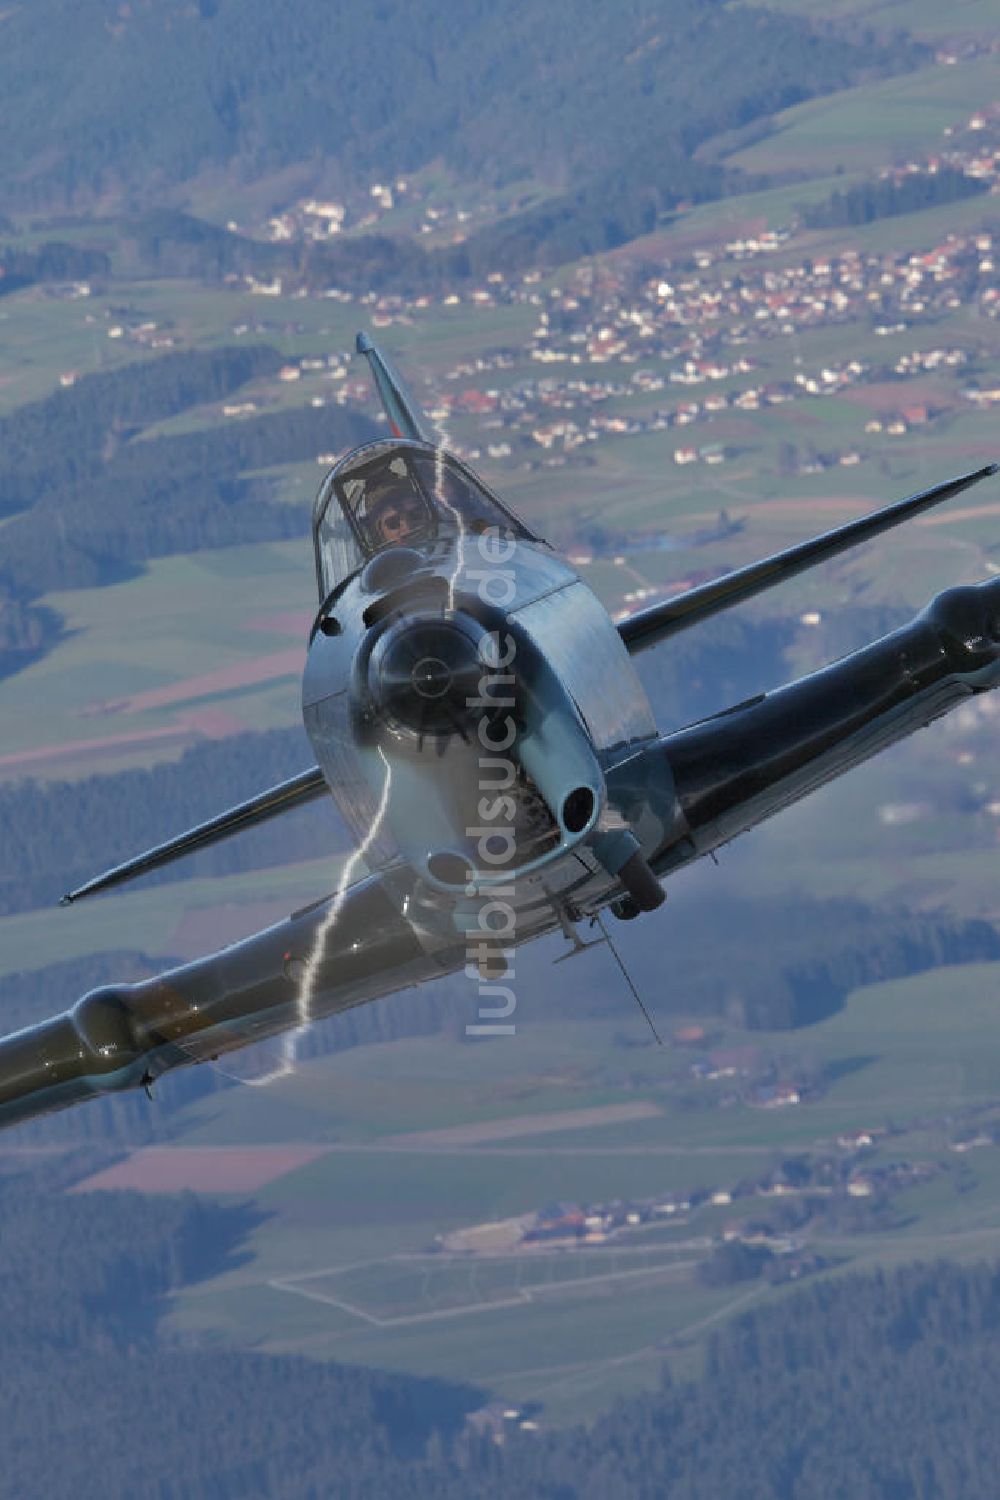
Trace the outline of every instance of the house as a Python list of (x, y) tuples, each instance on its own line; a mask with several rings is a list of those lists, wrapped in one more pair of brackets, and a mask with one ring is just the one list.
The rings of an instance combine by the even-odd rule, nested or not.
[(696, 1046), (702, 1044), (706, 1037), (706, 1031), (704, 1026), (696, 1024), (680, 1026), (674, 1030), (672, 1038), (675, 1045), (688, 1046)]
[(750, 1102), (757, 1107), (767, 1109), (774, 1109), (798, 1104), (802, 1101), (800, 1091), (792, 1084), (778, 1084), (776, 1085), (762, 1085), (755, 1090)]
[(746, 1076), (758, 1063), (760, 1059), (759, 1049), (752, 1046), (736, 1046), (732, 1047), (715, 1048), (709, 1056), (718, 1077)]
[(992, 1137), (985, 1132), (981, 1131), (975, 1134), (966, 1136), (952, 1143), (950, 1147), (951, 1151), (961, 1154), (980, 1147), (989, 1146), (994, 1144)]
[(475, 415), (481, 415), (493, 411), (497, 405), (497, 398), (495, 393), (484, 392), (477, 389), (467, 389), (457, 396), (456, 404), (465, 411)]
[(759, 1185), (757, 1189), (758, 1196), (769, 1197), (780, 1197), (794, 1195), (795, 1189), (791, 1184), (782, 1178), (778, 1177)]

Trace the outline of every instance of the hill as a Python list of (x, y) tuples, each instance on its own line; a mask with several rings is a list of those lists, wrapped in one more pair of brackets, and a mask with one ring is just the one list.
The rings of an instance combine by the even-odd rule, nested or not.
[(510, 0), (465, 5), (461, 26), (430, 0), (391, 0), (374, 10), (320, 0), (141, 0), (122, 6), (103, 0), (46, 0), (5, 12), (0, 67), (0, 202), (27, 208), (93, 200), (111, 193), (153, 202), (207, 171), (241, 177), (303, 166), (335, 188), (372, 174), (411, 172), (436, 161), (485, 186), (527, 179), (573, 195), (589, 185), (621, 194), (626, 183), (668, 198), (717, 195), (726, 180), (716, 167), (691, 165), (688, 153), (704, 138), (867, 76), (912, 66), (921, 50), (908, 42), (889, 46), (859, 31), (833, 32), (796, 17), (693, 0), (635, 0), (619, 9), (609, 46), (606, 8), (596, 0), (570, 0), (529, 8)]

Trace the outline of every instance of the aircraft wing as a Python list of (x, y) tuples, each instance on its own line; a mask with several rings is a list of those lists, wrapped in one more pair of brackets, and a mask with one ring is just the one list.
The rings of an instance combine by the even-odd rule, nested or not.
[(83, 898), (112, 888), (159, 868), (179, 858), (207, 847), (247, 828), (257, 825), (324, 795), (327, 789), (322, 772), (315, 766), (227, 810), (215, 817), (102, 873), (63, 896), (60, 904), (69, 905)]
[(282, 1032), (292, 1033), (275, 1070), (275, 1079), (293, 1070), (295, 1058), (294, 1034), (315, 1021), (441, 974), (465, 962), (464, 943), (448, 950), (428, 944), (403, 914), (406, 874), (397, 870), (373, 874), (310, 905), (284, 921), (216, 953), (140, 983), (98, 989), (83, 997), (71, 1010), (0, 1040), (0, 1126), (17, 1123), (92, 1097), (150, 1085), (167, 1070), (218, 1056)]
[(972, 485), (997, 472), (998, 464), (992, 464), (941, 484), (729, 574), (642, 611), (619, 623), (620, 636), (631, 654), (642, 651), (687, 628), (748, 599), (882, 533), (964, 491)]
[(976, 584), (953, 587), (938, 595), (908, 624), (817, 671), (690, 726), (665, 735), (647, 751), (649, 776), (663, 779), (674, 790), (680, 817), (651, 863), (659, 877), (726, 842), (977, 695), (1000, 687), (1000, 576)]

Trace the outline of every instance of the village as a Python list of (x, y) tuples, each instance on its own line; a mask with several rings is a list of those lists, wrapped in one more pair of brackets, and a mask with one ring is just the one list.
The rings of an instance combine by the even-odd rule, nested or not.
[[(969, 362), (968, 350), (927, 336), (935, 319), (973, 299), (984, 318), (1000, 317), (1000, 293), (995, 284), (993, 234), (952, 235), (925, 253), (862, 255), (855, 251), (771, 270), (766, 257), (791, 239), (787, 231), (725, 246), (742, 263), (738, 274), (710, 277), (711, 251), (697, 256), (694, 270), (638, 280), (633, 272), (582, 267), (567, 285), (538, 290), (539, 273), (529, 273), (514, 285), (495, 277), (488, 287), (445, 297), (442, 305), (485, 307), (522, 301), (537, 309), (537, 323), (524, 347), (487, 348), (475, 359), (446, 370), (431, 417), (443, 426), (462, 416), (476, 418), (478, 430), (490, 434), (483, 446), (467, 448), (468, 458), (562, 458), (586, 445), (643, 432), (685, 428), (730, 412), (745, 413), (833, 394), (863, 383), (900, 383), (898, 408), (859, 426), (859, 432), (899, 437), (934, 420), (940, 411), (905, 394), (904, 382), (915, 377), (959, 370)], [(794, 372), (782, 378), (766, 378), (746, 344), (874, 317), (877, 337), (913, 332), (912, 346), (881, 360), (853, 358), (808, 366), (793, 353)], [(336, 383), (327, 398), (346, 405), (367, 399), (364, 383), (348, 375), (348, 350), (286, 366), (284, 380), (320, 378)], [(375, 328), (408, 321), (431, 303), (423, 296), (410, 305), (397, 295), (368, 293), (358, 299)], [(722, 462), (727, 455), (722, 445), (683, 443), (674, 448), (675, 463)], [(984, 407), (1000, 400), (1000, 391), (975, 383), (961, 394), (970, 407)], [(857, 446), (826, 459), (812, 459), (812, 468), (859, 462)], [(586, 367), (578, 376), (563, 370), (533, 377), (524, 368), (533, 364)], [(269, 331), (267, 321), (234, 327), (235, 334)], [(625, 367), (621, 375), (593, 373), (593, 365)]]
[[(646, 434), (666, 434), (666, 456), (682, 468), (730, 464), (754, 439), (753, 416), (847, 394), (857, 419), (780, 445), (776, 465), (786, 477), (852, 468), (965, 413), (987, 412), (1000, 402), (1000, 388), (991, 372), (991, 343), (975, 328), (1000, 318), (996, 235), (988, 228), (948, 232), (921, 247), (862, 250), (843, 243), (830, 252), (814, 248), (817, 236), (797, 222), (691, 247), (669, 258), (657, 250), (585, 261), (553, 280), (537, 270), (486, 275), (482, 284), (406, 296), (394, 290), (359, 292), (281, 277), (227, 276), (229, 290), (281, 303), (281, 316), (240, 317), (231, 326), (233, 337), (280, 337), (286, 343), (308, 332), (305, 321), (288, 321), (289, 299), (357, 305), (358, 317), (377, 332), (399, 325), (416, 329), (429, 316), (472, 318), (506, 308), (528, 310), (531, 328), (518, 338), (484, 340), (476, 355), (437, 371), (430, 415), (449, 447), (468, 459), (528, 470), (590, 464), (597, 447)], [(402, 178), (393, 184), (373, 183), (362, 214), (339, 202), (310, 198), (255, 228), (271, 240), (325, 238), (377, 227), (406, 201), (415, 212), (421, 201), (419, 185)], [(943, 150), (883, 172), (894, 181), (950, 170), (982, 185), (983, 218), (1000, 190), (1000, 110), (994, 108), (947, 129)], [(290, 357), (278, 377), (313, 405), (370, 406), (371, 394), (347, 347)], [(176, 346), (173, 328), (122, 309), (107, 309), (107, 337), (158, 350)], [(424, 203), (420, 227), (460, 243), (472, 212), (449, 200), (446, 209)], [(237, 420), (274, 402), (267, 391), (225, 403), (222, 415)], [(65, 295), (88, 296), (89, 286), (65, 288)]]
[[(798, 1279), (830, 1263), (819, 1248), (859, 1233), (892, 1230), (902, 1222), (892, 1200), (900, 1193), (961, 1169), (961, 1161), (968, 1152), (1000, 1144), (1000, 1122), (971, 1117), (957, 1128), (945, 1121), (921, 1122), (921, 1128), (944, 1130), (946, 1156), (913, 1158), (889, 1156), (893, 1136), (906, 1133), (888, 1125), (846, 1129), (813, 1152), (776, 1152), (769, 1167), (726, 1183), (663, 1191), (655, 1196), (594, 1201), (556, 1201), (515, 1217), (456, 1229), (439, 1236), (433, 1248), (452, 1257), (487, 1257), (576, 1253), (597, 1248), (692, 1254), (710, 1282), (731, 1264), (737, 1280), (752, 1272), (775, 1282)], [(756, 1253), (753, 1261), (739, 1260), (726, 1246), (743, 1247)]]
[[(842, 393), (853, 386), (899, 386), (898, 398), (868, 413), (859, 403), (856, 433), (836, 448), (792, 450), (783, 459), (789, 473), (808, 474), (858, 465), (873, 437), (903, 439), (961, 408), (983, 411), (1000, 402), (1000, 389), (974, 375), (944, 401), (908, 396), (907, 382), (961, 374), (970, 363), (969, 348), (933, 337), (934, 323), (971, 301), (983, 318), (1000, 318), (1000, 294), (993, 275), (995, 236), (987, 232), (950, 236), (924, 253), (863, 255), (852, 251), (775, 270), (757, 264), (790, 237), (778, 233), (724, 247), (742, 261), (739, 273), (708, 279), (708, 251), (694, 271), (637, 281), (633, 272), (580, 268), (569, 285), (539, 290), (537, 273), (466, 293), (461, 305), (479, 309), (522, 300), (537, 309), (537, 323), (525, 346), (491, 347), (445, 371), (429, 415), (467, 460), (507, 461), (527, 469), (585, 462), (593, 446), (649, 432), (678, 432), (671, 456), (676, 465), (720, 465), (734, 456), (732, 442), (712, 440), (712, 422)], [(761, 356), (746, 345), (874, 318), (874, 332), (897, 345), (884, 360), (853, 357), (807, 363), (799, 352), (781, 359), (782, 375), (767, 375)], [(364, 405), (371, 395), (343, 351), (287, 363), (280, 379), (313, 383), (312, 404)], [(411, 319), (431, 301), (420, 297), (412, 307), (395, 295), (369, 293), (357, 299), (375, 329)], [(273, 332), (267, 319), (234, 325), (235, 336)], [(253, 401), (229, 404), (224, 415), (237, 417), (258, 409)], [(529, 374), (532, 362), (552, 369), (545, 376)], [(459, 293), (450, 293), (443, 304), (459, 305)], [(898, 349), (900, 334), (909, 334), (909, 347)], [(615, 367), (607, 376), (593, 369), (603, 364)], [(706, 435), (696, 440), (690, 430), (697, 425)]]
[[(491, 348), (445, 371), (432, 418), (444, 426), (463, 417), (474, 417), (487, 442), (468, 448), (466, 457), (564, 463), (587, 444), (673, 428), (834, 394), (860, 384), (900, 383), (899, 401), (858, 426), (860, 442), (829, 454), (811, 454), (799, 463), (803, 472), (860, 462), (863, 436), (905, 437), (943, 414), (932, 402), (907, 397), (904, 382), (930, 374), (956, 372), (969, 363), (970, 350), (929, 336), (935, 324), (962, 306), (994, 321), (1000, 315), (995, 236), (989, 231), (950, 234), (920, 250), (794, 254), (804, 231), (797, 225), (693, 249), (680, 260), (649, 266), (634, 258), (583, 263), (560, 284), (544, 286), (538, 270), (511, 277), (492, 272), (483, 285), (437, 298), (444, 308), (483, 309), (522, 303), (534, 309), (535, 326), (523, 344)], [(963, 127), (949, 128), (947, 149), (887, 172), (897, 179), (951, 169), (1000, 191), (1000, 115), (973, 114)], [(808, 364), (796, 351), (779, 362), (795, 369), (776, 378), (763, 370), (767, 341), (859, 322), (890, 346), (886, 359), (849, 357)], [(371, 292), (357, 298), (375, 329), (412, 323), (435, 299)], [(331, 356), (324, 371), (303, 360), (300, 375), (323, 374), (340, 383), (333, 398), (341, 404), (366, 399), (362, 382), (347, 377), (348, 350)], [(721, 463), (728, 457), (724, 444), (685, 441), (673, 450), (676, 464)], [(959, 398), (974, 410), (1000, 401), (1000, 390), (973, 377)], [(280, 296), (280, 283), (261, 284), (249, 279), (250, 289)], [(342, 289), (326, 288), (315, 294), (353, 301)], [(375, 184), (372, 197), (383, 204), (389, 191)], [(550, 367), (544, 376), (529, 374), (532, 363)], [(600, 365), (615, 366), (615, 374), (594, 371)]]

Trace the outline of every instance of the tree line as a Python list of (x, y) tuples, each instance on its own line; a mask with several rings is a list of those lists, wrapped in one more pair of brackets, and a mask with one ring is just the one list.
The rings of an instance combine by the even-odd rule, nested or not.
[[(63, 893), (88, 877), (205, 820), (314, 764), (312, 753), (302, 728), (261, 731), (192, 746), (175, 762), (87, 777), (71, 782), (17, 782), (0, 788), (0, 913), (6, 914), (54, 905)], [(347, 837), (330, 800), (290, 813), (143, 878), (146, 885), (201, 876), (220, 876), (259, 867), (343, 852)]]
[(897, 178), (889, 176), (857, 184), (849, 188), (836, 190), (822, 203), (802, 207), (802, 220), (807, 228), (841, 227), (862, 225), (881, 218), (916, 212), (969, 198), (989, 191), (989, 182), (968, 175), (959, 169), (945, 166), (934, 172), (910, 172)]
[[(85, 281), (94, 278), (106, 278), (110, 272), (110, 259), (104, 252), (64, 242), (45, 242), (34, 250), (12, 247), (0, 247), (0, 297), (37, 283), (49, 281)], [(0, 232), (6, 232), (1, 223)]]
[(859, 1500), (989, 1500), (1000, 1458), (1000, 1362), (995, 1335), (1000, 1317), (1000, 1273), (994, 1265), (969, 1267), (941, 1263), (825, 1280), (770, 1307), (743, 1316), (712, 1338), (703, 1378), (678, 1384), (666, 1377), (660, 1393), (632, 1398), (590, 1426), (539, 1438), (518, 1434), (501, 1450), (486, 1442), (474, 1450), (464, 1477), (456, 1459), (440, 1479), (431, 1471), (423, 1493), (431, 1500), (457, 1498), (462, 1481), (482, 1500), (518, 1493), (534, 1500), (593, 1500), (614, 1493), (639, 1500), (715, 1500), (726, 1494), (745, 1500), (827, 1500), (834, 1495)]
[(0, 564), (0, 674), (17, 670), (58, 638), (59, 618), (37, 603), (39, 596), (53, 590), (100, 586), (126, 578), (152, 556), (306, 535), (309, 524), (308, 508), (285, 503), (266, 479), (247, 476), (275, 464), (310, 458), (325, 449), (349, 448), (373, 433), (371, 421), (337, 407), (303, 407), (184, 434), (136, 440), (147, 425), (223, 397), (256, 378), (276, 372), (282, 357), (269, 346), (243, 346), (169, 355), (80, 379), (74, 386), (20, 408), (0, 420), (0, 516), (8, 515)]
[(560, 0), (528, 11), (514, 0), (467, 5), (456, 29), (430, 0), (390, 0), (376, 11), (359, 12), (344, 1), (300, 0), (293, 23), (264, 0), (140, 7), (116, 19), (110, 47), (101, 0), (48, 0), (12, 13), (0, 59), (0, 90), (19, 129), (0, 149), (4, 204), (38, 208), (115, 196), (139, 202), (163, 201), (164, 188), (208, 171), (255, 177), (298, 164), (333, 192), (377, 177), (384, 181), (441, 160), (459, 179), (496, 188), (523, 181), (557, 200), (541, 219), (528, 215), (496, 240), (499, 261), (522, 255), (526, 238), (546, 255), (563, 257), (634, 234), (653, 205), (720, 195), (728, 177), (692, 155), (698, 144), (808, 98), (916, 65), (926, 54), (909, 39), (870, 35), (862, 29), (816, 25), (796, 15), (698, 0), (633, 0), (608, 32), (606, 9), (595, 0)]
[(83, 375), (70, 387), (16, 409), (0, 419), (0, 514), (9, 515), (33, 505), (39, 492), (54, 489), (99, 467), (108, 446), (119, 446), (142, 428), (202, 404), (220, 400), (254, 378), (274, 374), (283, 362), (277, 350), (264, 345), (243, 345), (210, 350), (175, 352), (135, 362), (117, 370)]
[(107, 1159), (84, 1148), (38, 1170), (0, 1178), (0, 1327), (3, 1333), (4, 1377), (0, 1385), (0, 1417), (7, 1440), (0, 1479), (2, 1497), (52, 1496), (54, 1500), (147, 1496), (225, 1500), (261, 1495), (303, 1495), (326, 1474), (320, 1494), (339, 1489), (342, 1474), (355, 1494), (384, 1493), (411, 1461), (423, 1459), (432, 1436), (449, 1445), (483, 1393), (454, 1383), (181, 1342), (161, 1328), (171, 1295), (180, 1288), (241, 1265), (246, 1237), (261, 1220), (248, 1205), (224, 1206), (194, 1195), (146, 1196), (130, 1192), (67, 1193), (66, 1189)]
[(308, 535), (310, 508), (276, 497), (269, 480), (248, 476), (248, 471), (315, 457), (320, 451), (350, 448), (375, 431), (372, 422), (336, 407), (314, 408), (310, 405), (199, 431), (110, 446), (106, 456), (49, 466), (34, 504), (5, 525), (2, 577), (34, 591), (101, 586), (133, 575), (138, 565), (156, 556)]

